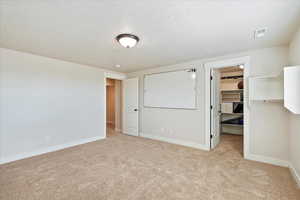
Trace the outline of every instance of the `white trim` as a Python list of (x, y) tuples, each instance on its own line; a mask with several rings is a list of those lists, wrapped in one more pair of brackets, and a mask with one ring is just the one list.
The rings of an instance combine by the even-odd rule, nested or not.
[(246, 159), (259, 162), (270, 164), (283, 167), (288, 167), (299, 189), (300, 189), (300, 175), (297, 171), (296, 169), (290, 162), (283, 160), (273, 158), (259, 155), (253, 154), (249, 154), (244, 158)]
[(295, 167), (291, 164), (290, 163), (289, 168), (291, 173), (296, 182), (299, 189), (300, 189), (300, 175), (297, 171)]
[(122, 132), (122, 130), (118, 128), (115, 128), (115, 131), (118, 132)]
[(120, 80), (125, 80), (127, 78), (126, 74), (114, 72), (105, 72), (104, 75), (107, 79), (108, 78)]
[(127, 135), (137, 137), (141, 135), (135, 136), (137, 135), (133, 135), (126, 131), (123, 131), (122, 133)]
[(247, 81), (250, 73), (250, 57), (248, 56), (244, 56), (246, 57), (242, 57), (236, 58), (223, 60), (219, 61), (209, 62), (204, 64), (205, 70), (205, 138), (206, 148), (210, 150), (210, 73), (211, 69), (216, 68), (221, 68), (231, 66), (235, 66), (241, 64), (245, 65), (244, 66), (244, 102), (245, 100), (244, 109), (244, 157), (248, 157), (247, 156), (250, 152), (250, 135), (249, 137), (250, 129), (250, 123), (249, 125), (250, 114), (248, 106), (245, 106), (248, 101), (248, 85)]
[(79, 140), (75, 142), (71, 142), (63, 144), (57, 145), (50, 147), (38, 150), (39, 151), (28, 152), (15, 155), (7, 157), (5, 157), (0, 160), (0, 164), (2, 164), (12, 162), (18, 160), (35, 156), (43, 154), (60, 150), (71, 147), (87, 143), (92, 142), (103, 139), (106, 137), (96, 136), (98, 137), (95, 137), (84, 139)]
[(104, 110), (103, 114), (104, 124), (103, 122), (104, 126), (104, 135), (106, 139), (107, 135), (107, 126), (106, 119), (107, 121), (106, 115), (107, 115), (106, 111), (107, 113), (106, 105), (107, 107), (106, 102), (107, 94), (106, 89), (107, 91), (106, 85), (107, 73), (104, 73), (104, 83), (103, 87), (104, 93), (103, 101), (104, 105), (103, 110)]
[(278, 159), (270, 157), (264, 156), (253, 154), (247, 154), (249, 155), (245, 156), (245, 159), (259, 162), (270, 164), (278, 166), (286, 167), (290, 167), (288, 166), (290, 165), (288, 161)]
[(195, 148), (207, 151), (209, 151), (209, 149), (207, 149), (206, 145), (197, 143), (184, 141), (176, 139), (169, 138), (165, 137), (158, 136), (144, 133), (140, 133), (141, 138), (142, 137), (151, 139), (161, 141), (170, 143), (185, 146)]

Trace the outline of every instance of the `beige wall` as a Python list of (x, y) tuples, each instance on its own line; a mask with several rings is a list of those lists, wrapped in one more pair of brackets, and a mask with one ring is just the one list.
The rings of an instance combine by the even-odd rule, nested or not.
[[(189, 143), (205, 145), (205, 114), (204, 110), (205, 102), (204, 90), (205, 88), (203, 63), (210, 61), (219, 60), (244, 56), (251, 56), (251, 64), (250, 75), (266, 75), (281, 72), (283, 68), (288, 62), (288, 46), (281, 46), (279, 47), (269, 48), (235, 54), (216, 58), (199, 60), (184, 63), (136, 72), (130, 73), (129, 77), (140, 77), (140, 132), (158, 138), (160, 137), (175, 141), (180, 141), (183, 143)], [(198, 79), (197, 88), (198, 93), (197, 100), (197, 110), (146, 108), (143, 107), (143, 76), (147, 74), (186, 68), (191, 66), (196, 67)], [(287, 131), (288, 119), (288, 114), (281, 103), (268, 103), (258, 102), (251, 105), (250, 112), (250, 153), (281, 161), (288, 161), (288, 135)]]
[[(298, 175), (300, 175), (300, 115), (295, 115), (291, 113), (290, 114), (290, 125), (289, 129), (290, 135), (290, 159), (293, 166), (297, 171)], [(300, 65), (300, 27), (298, 31), (295, 35), (290, 45), (289, 58), (289, 64), (292, 65)]]

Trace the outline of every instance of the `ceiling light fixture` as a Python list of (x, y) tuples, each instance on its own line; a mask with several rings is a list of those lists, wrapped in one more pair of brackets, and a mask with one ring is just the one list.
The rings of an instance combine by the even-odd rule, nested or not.
[(118, 64), (114, 66), (117, 68), (120, 68), (122, 66)]
[(116, 39), (123, 47), (127, 48), (131, 48), (133, 47), (138, 43), (139, 39), (137, 36), (130, 34), (121, 34), (117, 36)]
[(240, 69), (244, 69), (244, 65), (242, 64), (240, 65), (239, 66)]

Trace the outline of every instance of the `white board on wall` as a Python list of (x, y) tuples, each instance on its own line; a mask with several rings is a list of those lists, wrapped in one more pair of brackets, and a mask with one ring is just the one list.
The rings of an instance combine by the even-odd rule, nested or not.
[(144, 106), (147, 107), (166, 108), (189, 109), (196, 109), (196, 74), (195, 69), (189, 69), (187, 70), (183, 70), (153, 74), (145, 75), (144, 80)]

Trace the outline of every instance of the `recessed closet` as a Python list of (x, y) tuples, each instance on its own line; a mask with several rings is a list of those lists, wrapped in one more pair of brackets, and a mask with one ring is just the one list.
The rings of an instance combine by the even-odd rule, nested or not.
[(237, 66), (233, 67), (228, 67), (220, 69), (220, 98), (221, 108), (220, 112), (221, 116), (221, 134), (228, 134), (243, 135), (243, 108), (244, 100), (243, 95), (244, 83), (243, 70), (242, 66)]

